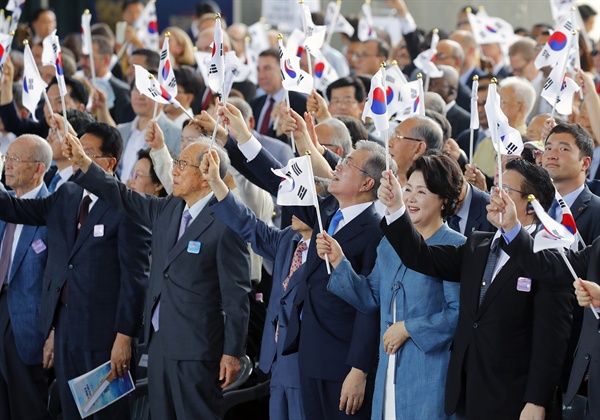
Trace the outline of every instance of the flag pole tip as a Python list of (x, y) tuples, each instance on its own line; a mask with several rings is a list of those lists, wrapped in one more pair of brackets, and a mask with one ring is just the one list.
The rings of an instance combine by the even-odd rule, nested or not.
[(337, 4), (340, 5), (342, 4), (342, 0), (337, 0)]
[(29, 44), (28, 40), (26, 39), (24, 40), (23, 41), (23, 45), (25, 46)]
[(418, 73), (417, 75), (417, 79), (422, 79), (423, 75), (422, 77), (422, 73)]
[(485, 9), (486, 8), (482, 5), (478, 7), (479, 12), (480, 11), (484, 11)]
[(474, 75), (472, 79), (474, 81), (478, 81), (479, 78), (478, 75)]
[(249, 36), (247, 36), (244, 38), (245, 42), (251, 42), (251, 37)]
[(371, 2), (371, 0), (365, 0), (365, 4), (370, 4)]
[(215, 19), (221, 19), (221, 14), (219, 13), (215, 13)]
[(6, 21), (11, 21), (12, 19), (12, 15), (7, 17), (6, 16)]
[(165, 32), (164, 36), (167, 38), (169, 38), (171, 34), (170, 33), (168, 30), (167, 32)]
[(15, 31), (10, 31), (9, 34), (9, 36), (14, 37), (15, 35)]
[(380, 68), (385, 68), (386, 66), (386, 64), (383, 60), (380, 65)]
[(497, 79), (494, 77), (493, 76), (490, 80), (490, 83), (493, 84), (497, 84)]
[(527, 198), (528, 202), (533, 202), (535, 200), (535, 196), (533, 194), (529, 194)]
[(89, 9), (85, 9), (83, 13), (85, 15), (91, 14), (90, 13)]
[(471, 7), (467, 7), (465, 10), (466, 13), (472, 13), (472, 9)]
[(439, 29), (437, 28), (433, 29), (433, 34), (438, 34), (439, 33)]
[(154, 77), (150, 72), (148, 75), (149, 80), (150, 79), (154, 79)]
[(299, 0), (299, 4), (301, 5), (304, 4), (304, 0)]
[(283, 40), (283, 36), (280, 32), (278, 35), (278, 40)]
[(266, 18), (263, 16), (262, 15), (259, 19), (259, 22), (264, 24), (266, 22)]
[(306, 150), (305, 155), (311, 156), (309, 155), (311, 155), (311, 151), (310, 150)]
[(393, 60), (391, 63), (392, 66), (396, 66), (398, 64), (397, 61), (398, 60)]
[(576, 11), (578, 9), (574, 6), (573, 6), (569, 9), (572, 11)]

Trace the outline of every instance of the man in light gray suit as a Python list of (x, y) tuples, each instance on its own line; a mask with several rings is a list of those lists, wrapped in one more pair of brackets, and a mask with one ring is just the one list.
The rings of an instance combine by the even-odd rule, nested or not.
[[(244, 241), (223, 223), (215, 218), (209, 204), (214, 201), (214, 195), (199, 169), (200, 162), (209, 147), (209, 140), (189, 145), (174, 162), (173, 175), (173, 194), (163, 199), (130, 191), (125, 186), (103, 172), (84, 152), (77, 137), (70, 136), (69, 143), (65, 145), (65, 156), (72, 158), (85, 174), (77, 182), (84, 188), (95, 193), (132, 219), (152, 229), (152, 261), (149, 290), (145, 311), (145, 335), (148, 339), (148, 368), (150, 409), (154, 418), (207, 419), (221, 417), (222, 389), (236, 378), (239, 368), (239, 357), (244, 355), (249, 313), (250, 278), (248, 252)], [(228, 161), (226, 154), (219, 148), (221, 159), (220, 176), (225, 177)]]

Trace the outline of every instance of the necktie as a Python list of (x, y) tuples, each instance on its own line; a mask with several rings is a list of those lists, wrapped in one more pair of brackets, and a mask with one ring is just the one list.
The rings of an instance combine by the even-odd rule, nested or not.
[(275, 101), (273, 97), (271, 97), (267, 100), (269, 100), (269, 104), (263, 116), (263, 118), (259, 132), (265, 136), (268, 132), (270, 124), (271, 114), (273, 110), (274, 104)]
[(283, 286), (284, 292), (287, 288), (287, 286), (291, 277), (295, 272), (302, 264), (302, 254), (307, 248), (306, 242), (301, 241), (297, 246), (293, 256), (292, 261), (290, 268), (289, 274), (283, 282)]
[[(178, 235), (178, 241), (182, 237), (186, 230), (192, 217), (188, 209), (183, 212), (180, 224)], [(155, 331), (159, 331), (159, 320), (160, 304), (160, 300), (159, 300), (153, 313), (151, 319), (152, 325)]]
[(500, 238), (496, 238), (492, 244), (487, 260), (481, 285), (479, 300), (479, 304), (480, 306), (488, 289), (492, 281), (493, 277), (494, 270), (501, 250), (500, 246)]
[(81, 203), (78, 216), (77, 232), (77, 236), (78, 235), (89, 214), (89, 208), (92, 201), (90, 195), (85, 195)]
[(12, 258), (12, 252), (14, 236), (16, 225), (11, 223), (7, 223), (5, 228), (5, 232), (4, 237), (2, 241), (2, 249), (0, 255), (0, 290), (5, 281), (7, 284), (7, 279)]
[(557, 216), (558, 210), (559, 205), (557, 200), (554, 200), (548, 212), (548, 214), (553, 220), (557, 220)]
[(461, 217), (457, 215), (454, 215), (449, 217), (448, 222), (448, 226), (455, 231), (461, 233), (460, 226)]
[(48, 187), (49, 194), (50, 193), (52, 193), (56, 191), (56, 188), (61, 179), (62, 179), (59, 173), (57, 172), (52, 179)]
[(343, 220), (343, 214), (341, 210), (338, 210), (334, 215), (332, 219), (328, 228), (327, 232), (329, 236), (333, 236), (335, 233), (336, 229), (338, 226), (340, 221)]

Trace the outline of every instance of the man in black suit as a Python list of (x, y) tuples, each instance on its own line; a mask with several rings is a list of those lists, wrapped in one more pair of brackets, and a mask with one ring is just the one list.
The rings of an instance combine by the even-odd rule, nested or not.
[[(437, 48), (437, 52), (433, 60), (436, 66), (445, 65), (449, 66), (455, 69), (457, 73), (457, 80), (465, 60), (464, 52), (461, 46), (458, 42), (447, 39), (439, 41)], [(456, 104), (464, 110), (470, 113), (470, 105), (471, 87), (460, 83), (457, 84), (456, 91)]]
[[(119, 124), (131, 121), (135, 116), (130, 100), (130, 87), (124, 82), (113, 75), (110, 70), (110, 63), (113, 51), (110, 40), (104, 36), (100, 35), (93, 35), (92, 40), (95, 75), (95, 79), (90, 81), (95, 87), (103, 91), (105, 95), (111, 116), (116, 123)], [(91, 78), (91, 61), (89, 55), (81, 55), (81, 62), (82, 70), (87, 78)]]
[[(147, 230), (109, 208), (108, 203), (69, 181), (49, 197), (27, 200), (16, 199), (4, 192), (0, 192), (0, 218), (10, 223), (20, 223), (39, 226), (46, 225), (48, 233), (48, 259), (45, 271), (40, 309), (40, 329), (46, 340), (44, 348), (44, 364), (52, 364), (53, 357), (64, 420), (81, 418), (68, 385), (69, 380), (88, 372), (107, 361), (111, 361), (111, 371), (120, 376), (125, 375), (130, 366), (133, 338), (138, 334), (146, 291), (149, 260), (149, 234)], [(96, 123), (89, 125), (82, 139), (84, 151), (98, 163), (101, 171), (111, 178), (122, 150), (122, 141), (116, 130), (104, 124)], [(128, 400), (123, 399), (94, 415), (95, 419), (129, 418)]]
[[(307, 257), (289, 322), (284, 348), (284, 355), (298, 351), (302, 399), (306, 418), (315, 419), (329, 419), (348, 418), (351, 414), (356, 418), (369, 418), (373, 391), (372, 375), (378, 346), (378, 315), (361, 313), (326, 290), (329, 277), (324, 261), (316, 253), (315, 236), (320, 231), (314, 207), (292, 206), (293, 214), (309, 226), (314, 226)], [(355, 270), (364, 273), (370, 272), (374, 264), (377, 245), (381, 238), (377, 225), (379, 218), (374, 207), (374, 189), (379, 182), (381, 172), (385, 167), (385, 154), (382, 147), (373, 142), (364, 141), (357, 143), (357, 148), (336, 166), (329, 189), (330, 195), (319, 203), (324, 228), (330, 230), (344, 250)], [(246, 127), (238, 110), (229, 104), (219, 112), (238, 142), (238, 146), (246, 158), (248, 168), (261, 178), (267, 190), (276, 196), (281, 179), (270, 170), (282, 166), (260, 144)]]
[[(519, 267), (518, 262), (502, 251), (504, 233), (473, 233), (462, 247), (428, 246), (413, 226), (402, 202), (401, 188), (395, 178), (386, 176), (378, 195), (388, 208), (389, 214), (381, 224), (385, 235), (407, 267), (431, 276), (461, 282), (461, 294), (459, 316), (447, 377), (445, 410), (448, 415), (456, 413), (469, 419), (545, 418), (563, 418), (557, 387), (566, 348), (570, 323), (570, 289), (565, 283), (541, 281), (537, 278), (527, 278), (527, 272)], [(528, 205), (527, 196), (534, 193), (544, 208), (550, 207), (554, 194), (551, 179), (543, 169), (522, 159), (508, 161), (504, 175), (502, 195), (507, 195), (515, 202), (518, 219), (531, 232), (537, 228), (535, 213)]]
[(486, 207), (490, 202), (490, 198), (489, 194), (485, 192), (465, 181), (463, 184), (461, 193), (459, 199), (460, 202), (455, 215), (449, 217), (447, 221), (450, 228), (468, 237), (475, 231), (495, 232), (496, 228), (487, 220), (487, 212)]
[(461, 132), (469, 128), (470, 124), (470, 112), (460, 107), (457, 102), (457, 95), (460, 85), (458, 72), (452, 67), (445, 65), (439, 65), (438, 68), (443, 72), (443, 76), (439, 78), (434, 78), (430, 80), (429, 91), (438, 93), (446, 103), (446, 117), (452, 128), (452, 138), (457, 138)]
[[(271, 116), (276, 105), (285, 100), (285, 90), (282, 85), (280, 70), (280, 64), (279, 51), (275, 48), (271, 48), (260, 53), (258, 60), (258, 86), (264, 90), (265, 94), (256, 98), (250, 102), (256, 124), (257, 131), (261, 134), (271, 137), (275, 137), (289, 144), (290, 141), (286, 135), (282, 133), (278, 136)], [(306, 104), (307, 96), (297, 92), (289, 91), (290, 108), (303, 115), (306, 110)]]
[[(186, 147), (174, 162), (173, 175), (173, 194), (163, 199), (131, 191), (113, 177), (108, 176), (87, 156), (77, 137), (71, 137), (65, 151), (84, 173), (76, 182), (86, 188), (97, 193), (115, 209), (152, 230), (152, 265), (148, 297), (145, 307), (145, 324), (144, 335), (148, 341), (148, 375), (150, 408), (153, 418), (164, 419), (184, 418), (195, 419), (221, 418), (222, 389), (234, 381), (240, 368), (239, 357), (244, 356), (249, 314), (250, 271), (247, 247), (243, 240), (214, 216), (209, 204), (214, 201), (214, 194), (198, 169), (202, 158), (209, 148), (210, 140), (205, 138)], [(220, 177), (224, 178), (228, 164), (226, 154), (219, 148), (221, 155)]]

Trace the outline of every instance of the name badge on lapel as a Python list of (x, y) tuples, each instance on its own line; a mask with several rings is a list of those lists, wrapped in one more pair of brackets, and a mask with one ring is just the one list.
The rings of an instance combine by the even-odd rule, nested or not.
[(104, 235), (104, 226), (103, 224), (99, 224), (94, 226), (94, 231), (93, 236), (96, 237), (103, 237)]
[(39, 239), (32, 243), (32, 248), (36, 254), (40, 254), (42, 252), (47, 248), (45, 244), (42, 239)]
[(193, 254), (199, 254), (201, 247), (201, 242), (197, 241), (189, 241), (188, 245), (187, 252)]
[(523, 277), (519, 277), (517, 283), (517, 290), (523, 292), (529, 292), (531, 291), (531, 287), (532, 279), (530, 278)]

